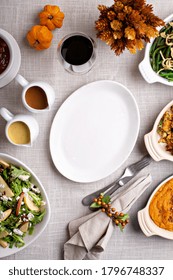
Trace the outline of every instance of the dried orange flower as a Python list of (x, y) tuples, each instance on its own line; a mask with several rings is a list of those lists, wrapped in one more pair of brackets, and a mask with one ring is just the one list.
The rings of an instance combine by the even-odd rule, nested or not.
[(95, 25), (98, 32), (97, 37), (104, 41), (109, 45), (116, 55), (120, 55), (126, 48), (132, 53), (136, 53), (136, 49), (141, 50), (144, 46), (143, 41), (148, 42), (150, 41), (150, 38), (158, 36), (157, 26), (161, 26), (165, 25), (164, 21), (158, 17), (153, 14), (153, 8), (151, 4), (146, 4), (146, 0), (114, 0), (114, 4), (110, 7), (106, 7), (105, 5), (99, 5), (98, 8), (100, 12), (99, 18), (96, 22)]

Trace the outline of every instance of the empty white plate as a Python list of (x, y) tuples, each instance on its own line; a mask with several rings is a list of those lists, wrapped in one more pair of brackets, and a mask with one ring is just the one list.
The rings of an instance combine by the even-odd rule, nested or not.
[(50, 136), (50, 148), (52, 159), (59, 172), (69, 179), (78, 182), (91, 182), (99, 180), (109, 175), (120, 167), (130, 154), (135, 144), (138, 134), (140, 120), (138, 106), (131, 92), (124, 86), (116, 82), (104, 80), (91, 83), (84, 86), (75, 91), (62, 105), (55, 116), (51, 129)]

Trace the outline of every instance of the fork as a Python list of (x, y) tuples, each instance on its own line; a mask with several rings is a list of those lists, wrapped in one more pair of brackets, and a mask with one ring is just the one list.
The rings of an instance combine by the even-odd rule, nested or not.
[(84, 206), (88, 206), (92, 203), (94, 198), (98, 197), (101, 194), (99, 193), (104, 193), (104, 195), (108, 195), (109, 196), (113, 194), (118, 188), (123, 186), (133, 178), (144, 168), (150, 164), (152, 160), (151, 156), (148, 154), (145, 156), (139, 161), (133, 164), (126, 167), (121, 177), (112, 183), (97, 191), (91, 194), (90, 194), (83, 198), (82, 203)]

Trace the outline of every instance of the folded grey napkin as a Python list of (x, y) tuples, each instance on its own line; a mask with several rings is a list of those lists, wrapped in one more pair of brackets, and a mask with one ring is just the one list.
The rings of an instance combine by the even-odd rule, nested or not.
[[(98, 259), (101, 257), (101, 254), (105, 249), (114, 229), (115, 225), (111, 219), (104, 213), (99, 210), (88, 215), (75, 220), (71, 221), (68, 226), (70, 238), (64, 245), (64, 259), (67, 260)], [(127, 213), (128, 211), (135, 202), (148, 187), (151, 183), (152, 179), (150, 174), (140, 178), (129, 187), (111, 198), (111, 203), (113, 207), (122, 212)]]

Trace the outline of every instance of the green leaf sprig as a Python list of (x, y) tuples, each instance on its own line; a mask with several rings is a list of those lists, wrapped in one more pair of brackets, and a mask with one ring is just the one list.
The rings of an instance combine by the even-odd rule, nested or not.
[(112, 219), (115, 224), (115, 225), (119, 227), (122, 232), (124, 228), (129, 222), (129, 215), (121, 212), (116, 211), (116, 209), (112, 207), (111, 206), (111, 200), (110, 196), (105, 196), (104, 193), (101, 193), (99, 197), (94, 199), (93, 203), (89, 206), (92, 208), (101, 208), (101, 211), (105, 213)]

